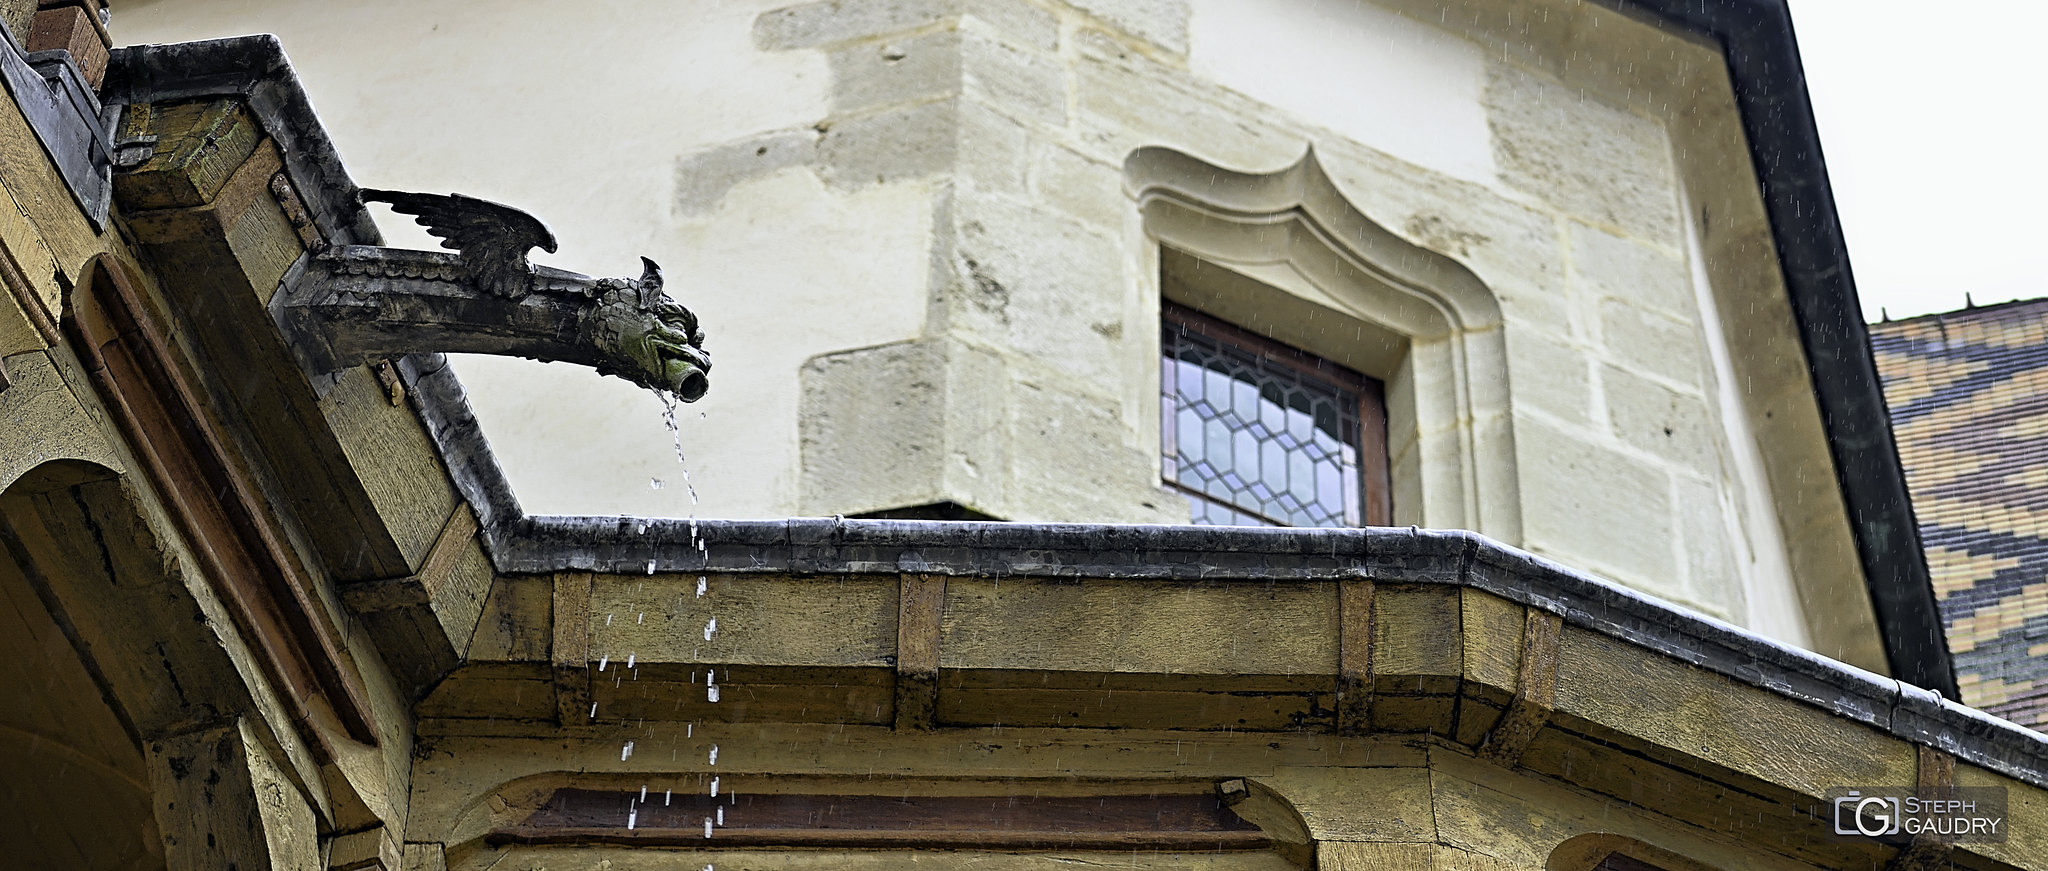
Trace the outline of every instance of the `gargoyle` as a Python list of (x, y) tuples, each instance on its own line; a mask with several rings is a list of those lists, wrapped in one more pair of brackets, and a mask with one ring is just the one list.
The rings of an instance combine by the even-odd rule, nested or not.
[(397, 212), (413, 216), (455, 254), (366, 246), (338, 246), (305, 256), (289, 270), (270, 306), (274, 319), (310, 372), (329, 373), (354, 365), (417, 353), (447, 352), (507, 355), (580, 364), (692, 402), (708, 390), (709, 359), (696, 315), (665, 296), (660, 267), (644, 257), (640, 279), (597, 278), (528, 263), (530, 249), (557, 250), (555, 239), (537, 219), (517, 209), (465, 196), (362, 190), (360, 199), (390, 203)]

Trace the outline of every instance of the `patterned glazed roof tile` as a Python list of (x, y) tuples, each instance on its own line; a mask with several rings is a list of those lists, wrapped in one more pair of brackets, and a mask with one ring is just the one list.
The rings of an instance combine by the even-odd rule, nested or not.
[(2034, 300), (1872, 325), (1871, 338), (1932, 577), (1965, 703), (2036, 729), (2048, 729), (2048, 300)]

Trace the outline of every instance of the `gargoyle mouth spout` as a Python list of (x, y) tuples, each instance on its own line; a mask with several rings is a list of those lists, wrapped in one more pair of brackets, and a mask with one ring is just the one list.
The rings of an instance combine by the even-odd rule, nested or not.
[(665, 389), (683, 402), (694, 402), (704, 396), (709, 389), (708, 372), (711, 364), (707, 354), (700, 349), (692, 347), (663, 347), (660, 352), (663, 362)]

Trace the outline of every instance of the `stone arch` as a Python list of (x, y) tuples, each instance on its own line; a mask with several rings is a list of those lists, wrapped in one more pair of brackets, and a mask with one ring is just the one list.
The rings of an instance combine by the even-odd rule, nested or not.
[(1712, 867), (1670, 851), (1649, 845), (1629, 837), (1611, 833), (1587, 833), (1566, 839), (1552, 850), (1544, 866), (1545, 871), (1638, 871), (1645, 869), (1656, 871), (1718, 871)]
[[(254, 712), (259, 704), (241, 674), (232, 642), (215, 631), (229, 622), (217, 604), (194, 592), (190, 555), (164, 527), (150, 500), (125, 477), (103, 464), (63, 458), (29, 467), (0, 492), (0, 595), (12, 608), (6, 617), (37, 631), (37, 662), (64, 681), (12, 678), (18, 688), (65, 719), (62, 730), (40, 729), (37, 723), (0, 722), (0, 731), (26, 732), (50, 751), (24, 768), (0, 764), (0, 774), (30, 798), (51, 828), (6, 841), (46, 855), (38, 867), (239, 868), (308, 867), (318, 857), (312, 792), (277, 762), (291, 752)], [(53, 763), (85, 784), (45, 777)], [(27, 825), (21, 814), (5, 814), (0, 826)]]
[(1446, 255), (1413, 245), (1372, 220), (1336, 187), (1311, 149), (1290, 167), (1268, 173), (1241, 173), (1168, 148), (1147, 146), (1131, 153), (1125, 163), (1126, 185), (1137, 202), (1146, 234), (1160, 245), (1161, 294), (1383, 380), (1388, 386), (1389, 439), (1397, 523), (1475, 530), (1512, 543), (1520, 540), (1521, 526), (1501, 310), (1493, 292), (1470, 270)]

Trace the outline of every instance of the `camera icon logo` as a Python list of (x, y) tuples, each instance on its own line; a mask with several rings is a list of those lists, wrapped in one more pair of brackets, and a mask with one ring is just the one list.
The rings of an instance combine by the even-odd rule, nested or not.
[(1853, 790), (1834, 800), (1834, 833), (1840, 835), (1860, 835), (1870, 837), (1879, 837), (1900, 834), (1903, 818), (1901, 801), (1897, 796), (1865, 795)]

